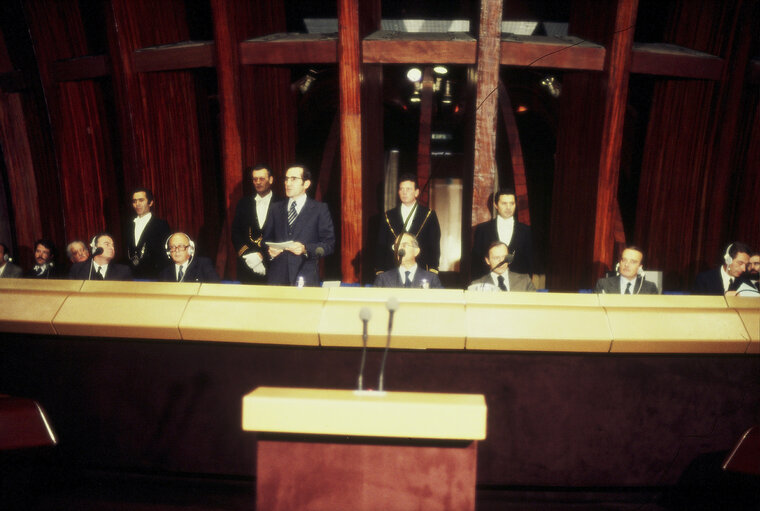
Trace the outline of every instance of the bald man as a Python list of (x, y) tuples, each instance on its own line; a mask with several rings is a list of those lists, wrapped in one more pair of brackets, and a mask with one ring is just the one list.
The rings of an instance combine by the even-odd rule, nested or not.
[(220, 279), (210, 259), (195, 255), (195, 244), (186, 233), (176, 232), (169, 237), (165, 245), (166, 252), (173, 263), (163, 269), (159, 275), (159, 280), (166, 282), (197, 282), (218, 283)]

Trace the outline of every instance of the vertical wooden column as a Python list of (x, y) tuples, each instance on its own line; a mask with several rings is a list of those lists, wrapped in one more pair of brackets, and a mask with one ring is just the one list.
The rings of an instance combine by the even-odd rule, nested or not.
[(497, 174), (495, 155), (496, 125), (497, 118), (502, 10), (502, 0), (481, 0), (481, 5), (477, 53), (477, 73), (474, 150), (472, 209), (471, 225), (489, 220), (491, 216), (488, 204), (488, 198), (496, 186)]
[(243, 162), (240, 114), (242, 107), (239, 72), (240, 68), (239, 41), (235, 20), (238, 2), (223, 0), (211, 0), (211, 6), (214, 28), (216, 66), (219, 95), (220, 123), (220, 148), (222, 164), (222, 171), (225, 190), (224, 210), (228, 212), (225, 218), (221, 236), (216, 253), (216, 267), (219, 274), (226, 277), (231, 277), (236, 260), (235, 253), (231, 250), (230, 237), (232, 217), (236, 203), (242, 195)]
[(352, 263), (359, 255), (362, 247), (362, 148), (361, 95), (361, 45), (359, 27), (359, 14), (357, 2), (352, 0), (338, 0), (338, 19), (339, 25), (338, 48), (340, 103), (341, 179), (341, 272), (343, 281), (353, 283), (358, 282), (362, 271)]
[(605, 66), (605, 79), (606, 83), (604, 112), (598, 176), (593, 257), (594, 264), (592, 277), (594, 281), (613, 265), (615, 220), (617, 209), (617, 194), (624, 122), (628, 93), (631, 55), (638, 4), (638, 0), (618, 0), (612, 37), (607, 50)]
[(530, 225), (530, 218), (529, 203), (525, 167), (519, 135), (513, 108), (511, 100), (503, 83), (499, 81), (499, 91), (500, 95), (499, 102), (508, 142), (513, 174), (517, 208), (519, 212), (519, 222)]
[(433, 101), (434, 100), (433, 93), (434, 84), (432, 68), (428, 65), (424, 70), (422, 80), (422, 90), (421, 94), (417, 159), (417, 177), (421, 192), (418, 200), (424, 205), (429, 205), (429, 198), (431, 171), (431, 154), (430, 156), (432, 123)]

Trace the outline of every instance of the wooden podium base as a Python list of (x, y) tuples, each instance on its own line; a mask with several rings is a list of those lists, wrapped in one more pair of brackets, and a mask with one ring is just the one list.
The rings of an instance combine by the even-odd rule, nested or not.
[(413, 440), (389, 441), (370, 438), (337, 437), (333, 440), (322, 436), (314, 438), (297, 435), (287, 438), (260, 435), (257, 445), (257, 510), (264, 511), (323, 510), (327, 511), (356, 510), (474, 510), (477, 449), (477, 441), (427, 441)]

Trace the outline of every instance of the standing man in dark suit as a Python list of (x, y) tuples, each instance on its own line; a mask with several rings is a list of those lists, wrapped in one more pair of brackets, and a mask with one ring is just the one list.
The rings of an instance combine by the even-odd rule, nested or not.
[(724, 295), (729, 289), (736, 279), (743, 274), (750, 260), (750, 255), (751, 251), (750, 247), (740, 242), (736, 242), (729, 245), (723, 255), (723, 264), (716, 268), (701, 273), (697, 275), (692, 290), (692, 294), (709, 295)]
[(98, 280), (121, 281), (129, 281), (133, 280), (133, 275), (131, 270), (128, 266), (112, 262), (115, 256), (115, 244), (111, 235), (107, 233), (100, 233), (93, 237), (90, 248), (93, 255), (92, 259), (86, 261), (73, 264), (69, 272), (69, 279), (76, 280)]
[(271, 260), (267, 273), (268, 283), (276, 285), (300, 285), (299, 278), (305, 286), (318, 286), (320, 282), (317, 263), (319, 258), (330, 254), (334, 251), (335, 241), (333, 223), (327, 205), (309, 198), (306, 193), (311, 184), (311, 173), (304, 165), (292, 165), (286, 170), (285, 189), (288, 200), (276, 204), (271, 211), (271, 221), (265, 225), (264, 242), (288, 243), (281, 247), (269, 246), (268, 253)]
[(170, 236), (166, 243), (165, 248), (167, 254), (174, 264), (164, 267), (159, 276), (159, 280), (165, 282), (203, 282), (218, 283), (220, 279), (210, 259), (195, 255), (195, 244), (186, 233), (177, 232)]
[(599, 279), (596, 285), (595, 292), (602, 294), (622, 294), (626, 295), (641, 294), (658, 294), (659, 292), (655, 283), (645, 280), (645, 276), (642, 265), (643, 257), (643, 251), (637, 247), (633, 246), (628, 246), (622, 253), (620, 261), (616, 268), (618, 275)]
[(401, 233), (393, 243), (394, 250), (398, 255), (398, 267), (381, 273), (376, 276), (374, 283), (374, 287), (411, 288), (429, 288), (440, 289), (442, 285), (437, 274), (427, 271), (419, 266), (416, 260), (422, 251), (415, 237), (409, 233)]
[(510, 266), (510, 271), (517, 273), (534, 274), (533, 263), (532, 239), (530, 227), (517, 221), (515, 217), (516, 209), (516, 197), (513, 189), (500, 189), (494, 196), (494, 204), (498, 213), (494, 219), (478, 224), (475, 228), (472, 254), (471, 277), (478, 277), (484, 275), (490, 271), (485, 262), (489, 245), (495, 241), (501, 241), (508, 245), (510, 254), (514, 255), (514, 259)]
[(281, 198), (272, 193), (273, 177), (271, 171), (267, 166), (258, 165), (249, 169), (247, 175), (251, 176), (255, 194), (241, 198), (237, 205), (231, 229), (231, 239), (238, 256), (237, 261), (237, 279), (244, 283), (257, 284), (263, 284), (267, 282), (265, 262), (266, 251), (263, 245), (263, 234), (266, 223), (269, 219), (271, 210)]
[(169, 262), (164, 253), (164, 243), (171, 233), (168, 223), (152, 214), (152, 210), (154, 203), (154, 195), (149, 189), (140, 187), (135, 189), (132, 193), (132, 207), (137, 215), (133, 220), (134, 226), (128, 230), (126, 243), (127, 247), (128, 263), (136, 279), (156, 280), (160, 272)]
[(440, 243), (441, 233), (439, 223), (435, 212), (416, 202), (420, 192), (416, 177), (412, 174), (402, 174), (399, 178), (398, 192), (400, 204), (386, 212), (379, 228), (375, 256), (375, 274), (397, 267), (397, 263), (393, 248), (394, 241), (401, 233), (408, 232), (414, 236), (420, 248), (420, 254), (417, 264), (427, 271), (437, 274), (440, 260)]

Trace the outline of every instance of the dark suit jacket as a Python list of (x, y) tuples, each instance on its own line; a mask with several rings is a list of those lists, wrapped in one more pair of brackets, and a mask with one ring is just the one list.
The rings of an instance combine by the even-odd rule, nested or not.
[(11, 262), (5, 262), (5, 269), (0, 277), (1, 278), (23, 278), (23, 271), (20, 267), (15, 264)]
[(692, 294), (705, 295), (724, 295), (725, 291), (723, 287), (723, 283), (721, 275), (721, 267), (716, 268), (699, 273), (696, 278), (692, 290)]
[(266, 226), (271, 220), (272, 208), (283, 199), (273, 194), (270, 202), (264, 229), (260, 229), (256, 209), (255, 194), (241, 198), (237, 205), (231, 229), (231, 239), (237, 255), (237, 279), (245, 283), (265, 283), (268, 278), (264, 275), (259, 275), (253, 272), (245, 263), (241, 256), (256, 252), (263, 253), (265, 264), (267, 261), (266, 246), (263, 246), (263, 236)]
[[(515, 220), (512, 238), (508, 245), (510, 254), (514, 254), (514, 261), (508, 265), (510, 272), (530, 274), (535, 273), (533, 258), (532, 239), (530, 227)], [(471, 267), (471, 277), (477, 277), (487, 274), (490, 270), (484, 259), (487, 255), (488, 248), (493, 241), (499, 241), (496, 218), (477, 225), (474, 232)]]
[[(441, 232), (436, 213), (428, 208), (418, 203), (416, 211), (411, 223), (406, 230), (416, 237), (421, 251), (416, 259), (417, 264), (422, 268), (437, 273), (440, 260), (440, 242)], [(395, 238), (404, 231), (400, 205), (386, 212), (379, 228), (375, 256), (375, 274), (398, 267), (392, 248)]]
[[(185, 273), (182, 282), (202, 282), (216, 283), (220, 282), (220, 278), (209, 258), (198, 256), (193, 256), (188, 265)], [(159, 280), (165, 282), (176, 282), (176, 275), (175, 264), (171, 264), (162, 270), (159, 276)]]
[(33, 268), (27, 271), (24, 278), (47, 279), (60, 279), (65, 278), (61, 270), (55, 264), (51, 263), (52, 264), (48, 264), (43, 272), (38, 274)]
[[(621, 294), (620, 281), (620, 276), (613, 276), (599, 279), (596, 285), (595, 291), (596, 293), (617, 294)], [(658, 289), (655, 283), (646, 280), (639, 276), (632, 287), (631, 292), (633, 294), (659, 294)]]
[[(133, 273), (129, 266), (112, 262), (109, 263), (104, 280), (113, 281), (133, 281)], [(69, 272), (69, 279), (76, 280), (93, 280), (93, 275), (95, 274), (94, 265), (91, 264), (91, 260), (86, 261), (73, 264)]]
[(267, 272), (268, 283), (275, 285), (295, 285), (299, 275), (303, 276), (305, 285), (310, 286), (318, 286), (320, 282), (316, 254), (317, 248), (322, 248), (324, 256), (332, 254), (335, 244), (335, 236), (331, 216), (326, 204), (319, 202), (307, 197), (305, 204), (294, 222), (292, 229), (288, 226), (287, 200), (279, 202), (270, 210), (271, 222), (267, 221), (265, 226), (264, 241), (282, 242), (287, 241), (297, 241), (305, 245), (307, 254), (298, 256), (288, 251), (284, 251), (275, 258), (271, 260)]
[[(536, 291), (529, 275), (507, 271), (509, 292), (521, 292)], [(496, 286), (491, 278), (489, 268), (489, 273), (472, 282), (471, 286), (481, 285), (486, 284)]]
[[(374, 287), (399, 288), (403, 288), (404, 285), (397, 267), (381, 273), (376, 276), (374, 283)], [(418, 267), (413, 278), (412, 283), (412, 288), (422, 288), (422, 279), (427, 279), (430, 289), (440, 289), (443, 287), (437, 274), (424, 270), (418, 263)]]
[(162, 269), (168, 265), (169, 261), (166, 255), (165, 243), (171, 234), (170, 228), (167, 222), (152, 214), (151, 218), (141, 235), (140, 240), (134, 240), (134, 224), (132, 221), (127, 228), (126, 242), (128, 263), (134, 274), (134, 278), (156, 280)]

